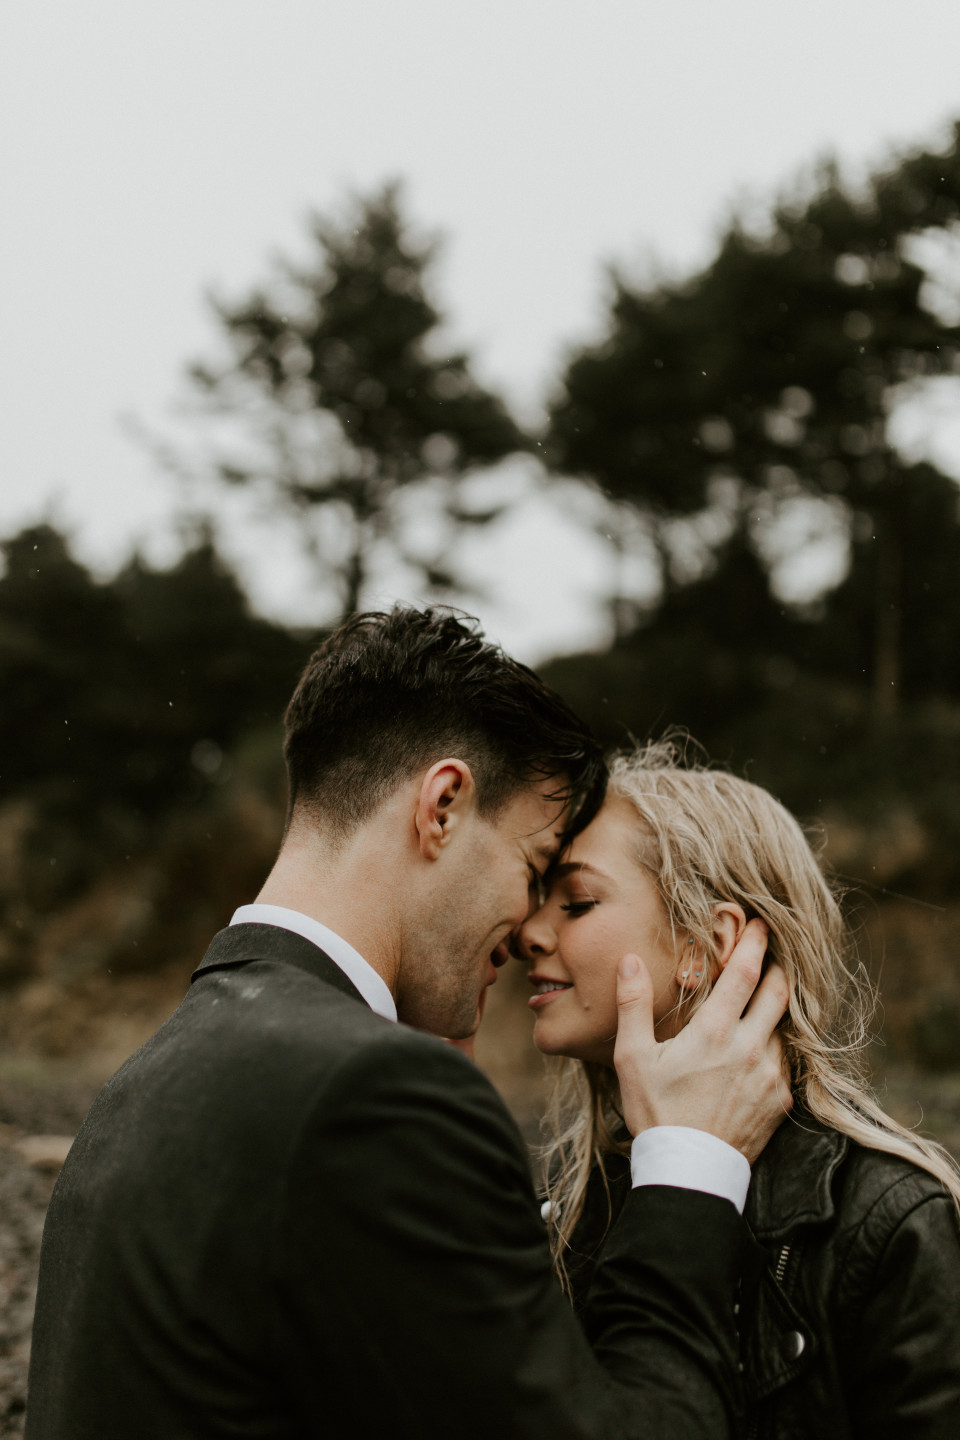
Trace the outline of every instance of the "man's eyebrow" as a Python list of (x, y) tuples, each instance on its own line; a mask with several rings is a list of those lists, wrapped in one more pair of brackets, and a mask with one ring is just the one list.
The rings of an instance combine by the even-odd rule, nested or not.
[(533, 859), (545, 862), (541, 871), (536, 865), (532, 868), (537, 870), (540, 883), (548, 882), (553, 875), (556, 863), (563, 850), (562, 844), (558, 843), (544, 842), (534, 847), (532, 854)]
[(558, 860), (564, 849), (563, 842), (545, 842), (536, 846), (534, 852), (535, 857), (544, 860), (546, 864), (544, 874), (552, 874)]

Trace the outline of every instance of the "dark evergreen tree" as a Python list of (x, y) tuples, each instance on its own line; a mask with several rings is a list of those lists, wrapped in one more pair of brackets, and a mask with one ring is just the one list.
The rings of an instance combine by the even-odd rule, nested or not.
[[(889, 512), (897, 528), (897, 553), (906, 559), (897, 587), (898, 626), (901, 636), (899, 682), (903, 698), (914, 701), (937, 695), (960, 697), (960, 496), (956, 483), (928, 465), (916, 465), (889, 481), (890, 488), (899, 480), (900, 492), (889, 497)], [(879, 549), (876, 525), (869, 523), (851, 538), (851, 568), (844, 582), (823, 599), (817, 623), (796, 627), (797, 660), (807, 667), (837, 678), (866, 677), (871, 673), (879, 567), (891, 559)]]
[[(104, 687), (111, 688), (112, 673), (124, 644), (124, 618), (118, 597), (75, 560), (63, 535), (47, 523), (28, 528), (1, 543), (5, 569), (0, 577), (0, 746), (4, 759), (0, 772), (1, 799), (29, 792), (46, 805), (70, 807), (77, 795), (87, 798), (103, 767), (99, 732)], [(101, 779), (110, 785), (109, 773)]]
[[(342, 224), (317, 218), (311, 226), (316, 258), (307, 269), (281, 263), (270, 280), (241, 303), (216, 307), (233, 356), (226, 367), (196, 366), (192, 374), (213, 406), (242, 420), (253, 443), (241, 457), (219, 461), (220, 475), (232, 484), (263, 484), (274, 499), (301, 518), (303, 533), (325, 571), (336, 577), (343, 612), (358, 608), (376, 548), (386, 541), (436, 588), (450, 585), (446, 540), (452, 528), (493, 518), (495, 511), (478, 511), (463, 503), (461, 483), (471, 472), (525, 446), (524, 439), (501, 400), (476, 382), (466, 354), (442, 349), (435, 334), (442, 317), (426, 292), (427, 270), (435, 249), (412, 238), (401, 215), (397, 187), (388, 187), (357, 206)], [(429, 481), (438, 481), (445, 529), (431, 542), (430, 527), (405, 525), (404, 508), (413, 497), (430, 506)]]
[[(955, 216), (959, 168), (956, 146), (948, 155), (911, 160), (857, 192), (843, 186), (834, 168), (824, 168), (812, 197), (776, 208), (766, 233), (750, 234), (734, 224), (710, 267), (688, 283), (638, 292), (617, 276), (606, 340), (573, 359), (551, 413), (550, 445), (555, 466), (590, 478), (615, 498), (628, 500), (654, 517), (689, 515), (711, 504), (722, 492), (734, 526), (755, 537), (754, 516), (805, 497), (839, 498), (871, 539), (870, 651), (866, 666), (879, 716), (893, 710), (903, 683), (904, 575), (924, 570), (926, 546), (905, 517), (916, 506), (910, 491), (920, 473), (895, 452), (888, 434), (889, 404), (896, 387), (921, 377), (955, 372), (960, 329), (942, 321), (920, 303), (925, 275), (903, 242), (910, 232)], [(960, 580), (943, 572), (937, 582), (955, 590)], [(749, 630), (752, 616), (743, 614), (740, 629)]]
[[(157, 571), (135, 558), (115, 579), (99, 580), (74, 558), (64, 537), (50, 525), (38, 525), (2, 542), (5, 568), (0, 578), (0, 724), (0, 832), (8, 825), (22, 837), (17, 847), (26, 867), (17, 894), (39, 908), (85, 885), (110, 857), (149, 845), (155, 826), (182, 807), (194, 806), (221, 777), (230, 751), (245, 733), (267, 725), (279, 733), (281, 713), (311, 642), (251, 615), (243, 592), (208, 535), (201, 535), (173, 568)], [(0, 878), (0, 913), (7, 893), (9, 876)]]

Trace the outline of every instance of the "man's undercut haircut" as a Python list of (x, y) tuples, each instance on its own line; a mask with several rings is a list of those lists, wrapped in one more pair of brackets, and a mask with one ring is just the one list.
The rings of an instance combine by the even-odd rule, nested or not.
[(477, 620), (445, 608), (396, 607), (388, 613), (374, 612), (353, 615), (319, 646), (306, 666), (286, 712), (284, 753), (289, 777), (289, 818), (302, 808), (330, 834), (342, 837), (367, 820), (406, 780), (444, 758), (458, 758), (468, 763), (475, 780), (479, 813), (492, 818), (523, 786), (556, 779), (555, 798), (569, 803), (568, 834), (578, 833), (597, 812), (605, 794), (606, 770), (598, 743), (570, 708), (530, 670), (484, 639)]

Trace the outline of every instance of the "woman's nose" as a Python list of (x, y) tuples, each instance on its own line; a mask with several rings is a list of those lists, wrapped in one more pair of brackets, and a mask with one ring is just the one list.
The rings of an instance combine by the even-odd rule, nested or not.
[(516, 933), (515, 948), (518, 958), (527, 963), (531, 962), (545, 955), (552, 954), (556, 947), (556, 935), (541, 909), (523, 923)]

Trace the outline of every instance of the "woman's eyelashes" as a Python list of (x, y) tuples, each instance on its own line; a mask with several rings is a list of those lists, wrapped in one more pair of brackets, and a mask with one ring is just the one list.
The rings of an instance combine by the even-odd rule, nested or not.
[(560, 906), (561, 910), (569, 914), (571, 918), (575, 918), (586, 913), (595, 907), (597, 901), (591, 899), (587, 900), (573, 900)]

